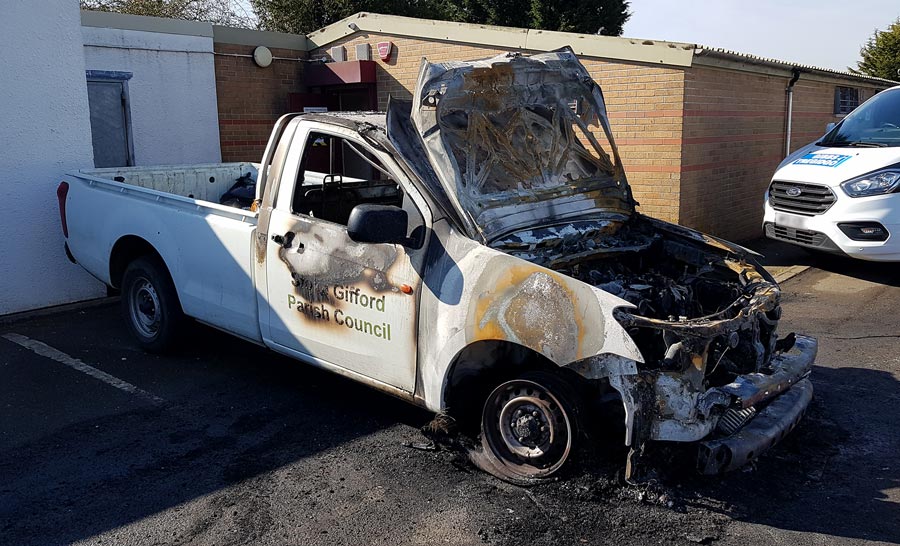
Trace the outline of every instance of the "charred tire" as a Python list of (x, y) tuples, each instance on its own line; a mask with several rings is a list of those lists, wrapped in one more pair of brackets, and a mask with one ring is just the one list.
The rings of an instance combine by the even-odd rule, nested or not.
[(132, 261), (124, 271), (121, 293), (121, 302), (123, 314), (131, 332), (143, 350), (153, 353), (161, 353), (176, 347), (186, 322), (174, 285), (168, 272), (162, 262), (155, 257), (143, 256)]
[(481, 422), (481, 441), (483, 453), (489, 464), (488, 471), (506, 481), (520, 485), (531, 485), (558, 475), (572, 458), (580, 439), (580, 405), (577, 393), (567, 382), (555, 374), (544, 371), (530, 371), (503, 383), (491, 392), (484, 404)]

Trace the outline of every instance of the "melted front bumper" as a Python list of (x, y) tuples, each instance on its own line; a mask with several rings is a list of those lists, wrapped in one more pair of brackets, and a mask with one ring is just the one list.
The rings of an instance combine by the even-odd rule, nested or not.
[(698, 454), (698, 470), (705, 474), (714, 474), (737, 469), (754, 460), (785, 437), (800, 421), (813, 396), (813, 386), (808, 377), (816, 356), (818, 343), (814, 337), (798, 336), (793, 350), (774, 357), (771, 374), (756, 373), (739, 376), (733, 383), (712, 390), (730, 397), (729, 411), (756, 410), (755, 415), (736, 430), (727, 435), (715, 432), (708, 438), (700, 442)]

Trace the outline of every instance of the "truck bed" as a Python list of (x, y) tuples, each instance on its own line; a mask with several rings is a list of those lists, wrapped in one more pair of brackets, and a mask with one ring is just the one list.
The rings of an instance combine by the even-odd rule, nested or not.
[(103, 282), (115, 286), (113, 274), (116, 249), (124, 241), (135, 239), (146, 241), (160, 256), (172, 277), (185, 314), (253, 341), (260, 341), (254, 273), (254, 235), (257, 223), (257, 213), (246, 209), (220, 204), (220, 198), (240, 177), (249, 173), (255, 179), (258, 167), (250, 162), (242, 163), (84, 169), (67, 175), (64, 180), (69, 186), (66, 206), (69, 229), (68, 244), (71, 254), (83, 268)]
[(229, 163), (136, 167), (122, 167), (91, 169), (84, 169), (79, 172), (90, 177), (100, 178), (202, 201), (218, 204), (221, 196), (233, 185), (238, 178), (249, 173), (255, 181), (258, 173), (258, 164), (247, 162)]

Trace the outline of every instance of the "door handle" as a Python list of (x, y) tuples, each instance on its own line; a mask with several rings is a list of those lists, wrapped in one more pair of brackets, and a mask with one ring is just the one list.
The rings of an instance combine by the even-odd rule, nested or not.
[[(295, 232), (287, 232), (283, 235), (273, 235), (271, 238), (274, 242), (280, 245), (286, 249), (291, 248), (295, 236)], [(301, 243), (297, 243), (299, 248), (303, 248), (305, 246)]]

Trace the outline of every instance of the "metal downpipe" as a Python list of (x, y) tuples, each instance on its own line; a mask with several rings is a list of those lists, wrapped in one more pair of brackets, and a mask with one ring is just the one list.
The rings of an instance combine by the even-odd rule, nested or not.
[(787, 99), (786, 129), (785, 142), (785, 157), (789, 156), (791, 152), (792, 124), (793, 89), (800, 76), (800, 70), (796, 67), (792, 69), (792, 77), (786, 89)]

